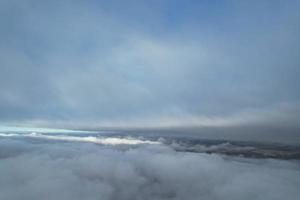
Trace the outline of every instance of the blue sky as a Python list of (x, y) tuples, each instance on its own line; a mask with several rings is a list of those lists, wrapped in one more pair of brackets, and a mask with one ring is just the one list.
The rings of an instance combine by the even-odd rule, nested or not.
[(31, 1), (1, 0), (0, 5), (1, 40), (0, 47), (0, 124), (27, 124), (35, 126), (81, 126), (100, 127), (111, 126), (116, 127), (229, 126), (267, 124), (298, 132), (300, 91), (299, 66), (300, 28), (299, 1), (173, 1), (169, 0), (157, 1)]

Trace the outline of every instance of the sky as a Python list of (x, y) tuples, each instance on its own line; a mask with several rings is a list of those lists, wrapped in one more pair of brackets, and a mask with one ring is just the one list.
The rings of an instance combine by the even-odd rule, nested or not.
[(275, 131), (279, 138), (300, 139), (300, 78), (300, 36), (300, 1), (295, 0), (253, 1), (205, 1), (181, 0), (100, 1), (93, 0), (81, 1), (72, 0), (34, 1), (0, 0), (0, 125), (19, 125), (72, 128), (98, 128), (107, 127), (136, 128), (197, 127), (228, 128), (229, 132), (242, 132), (242, 128), (247, 128), (250, 136), (254, 132), (259, 132), (258, 138)]

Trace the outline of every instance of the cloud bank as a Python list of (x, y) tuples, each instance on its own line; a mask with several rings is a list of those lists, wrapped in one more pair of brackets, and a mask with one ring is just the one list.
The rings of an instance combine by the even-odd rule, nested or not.
[(0, 190), (1, 198), (9, 200), (36, 200), (41, 199), (52, 200), (74, 200), (85, 199), (92, 200), (97, 199), (110, 200), (171, 199), (175, 200), (184, 199), (190, 200), (197, 199), (226, 199), (230, 200), (247, 199), (271, 200), (282, 199), (297, 200), (300, 194), (298, 187), (300, 183), (300, 166), (298, 161), (284, 161), (268, 159), (257, 160), (253, 159), (233, 158), (199, 153), (177, 152), (165, 145), (151, 144), (144, 144), (121, 149), (116, 146), (87, 143), (62, 142), (46, 141), (34, 142), (30, 140), (2, 138), (0, 142)]
[(0, 137), (16, 137), (38, 139), (43, 139), (61, 141), (82, 142), (86, 142), (99, 144), (108, 145), (130, 145), (149, 144), (159, 144), (159, 142), (155, 141), (146, 140), (142, 140), (129, 137), (125, 138), (111, 137), (106, 137), (86, 136), (80, 136), (60, 135), (49, 135), (38, 133), (33, 132), (33, 133), (16, 134), (14, 133), (0, 133)]

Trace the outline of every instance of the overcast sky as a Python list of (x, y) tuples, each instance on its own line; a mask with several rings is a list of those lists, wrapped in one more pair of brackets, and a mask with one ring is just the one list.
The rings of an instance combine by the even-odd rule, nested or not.
[(98, 1), (94, 0), (82, 1), (61, 0), (57, 1), (34, 1), (0, 0), (0, 39), (0, 124), (27, 124), (31, 125), (50, 124), (74, 124), (97, 127), (112, 126), (144, 127), (201, 126), (230, 126), (260, 124), (276, 125), (299, 132), (300, 94), (300, 11), (300, 1), (293, 0), (283, 1), (194, 1), (190, 0), (116, 1)]

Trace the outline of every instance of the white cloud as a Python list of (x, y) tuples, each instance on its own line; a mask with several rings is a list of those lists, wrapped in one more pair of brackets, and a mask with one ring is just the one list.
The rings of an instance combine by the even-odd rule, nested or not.
[[(0, 133), (0, 137), (15, 137), (44, 139), (51, 140), (63, 141), (80, 142), (86, 142), (99, 144), (108, 145), (130, 145), (149, 144), (161, 144), (158, 142), (154, 141), (137, 139), (128, 137), (127, 138), (109, 137), (105, 137), (85, 136), (80, 136), (60, 135), (62, 134), (56, 135), (48, 135), (40, 133), (36, 133), (35, 132), (31, 133), (25, 133), (21, 134), (11, 133)], [(90, 132), (85, 132), (73, 131), (75, 132), (70, 131), (69, 133), (88, 133)], [(60, 133), (59, 131), (55, 131), (57, 132), (56, 133)], [(50, 133), (55, 133), (56, 132), (49, 132)], [(63, 133), (65, 132), (60, 132)]]

